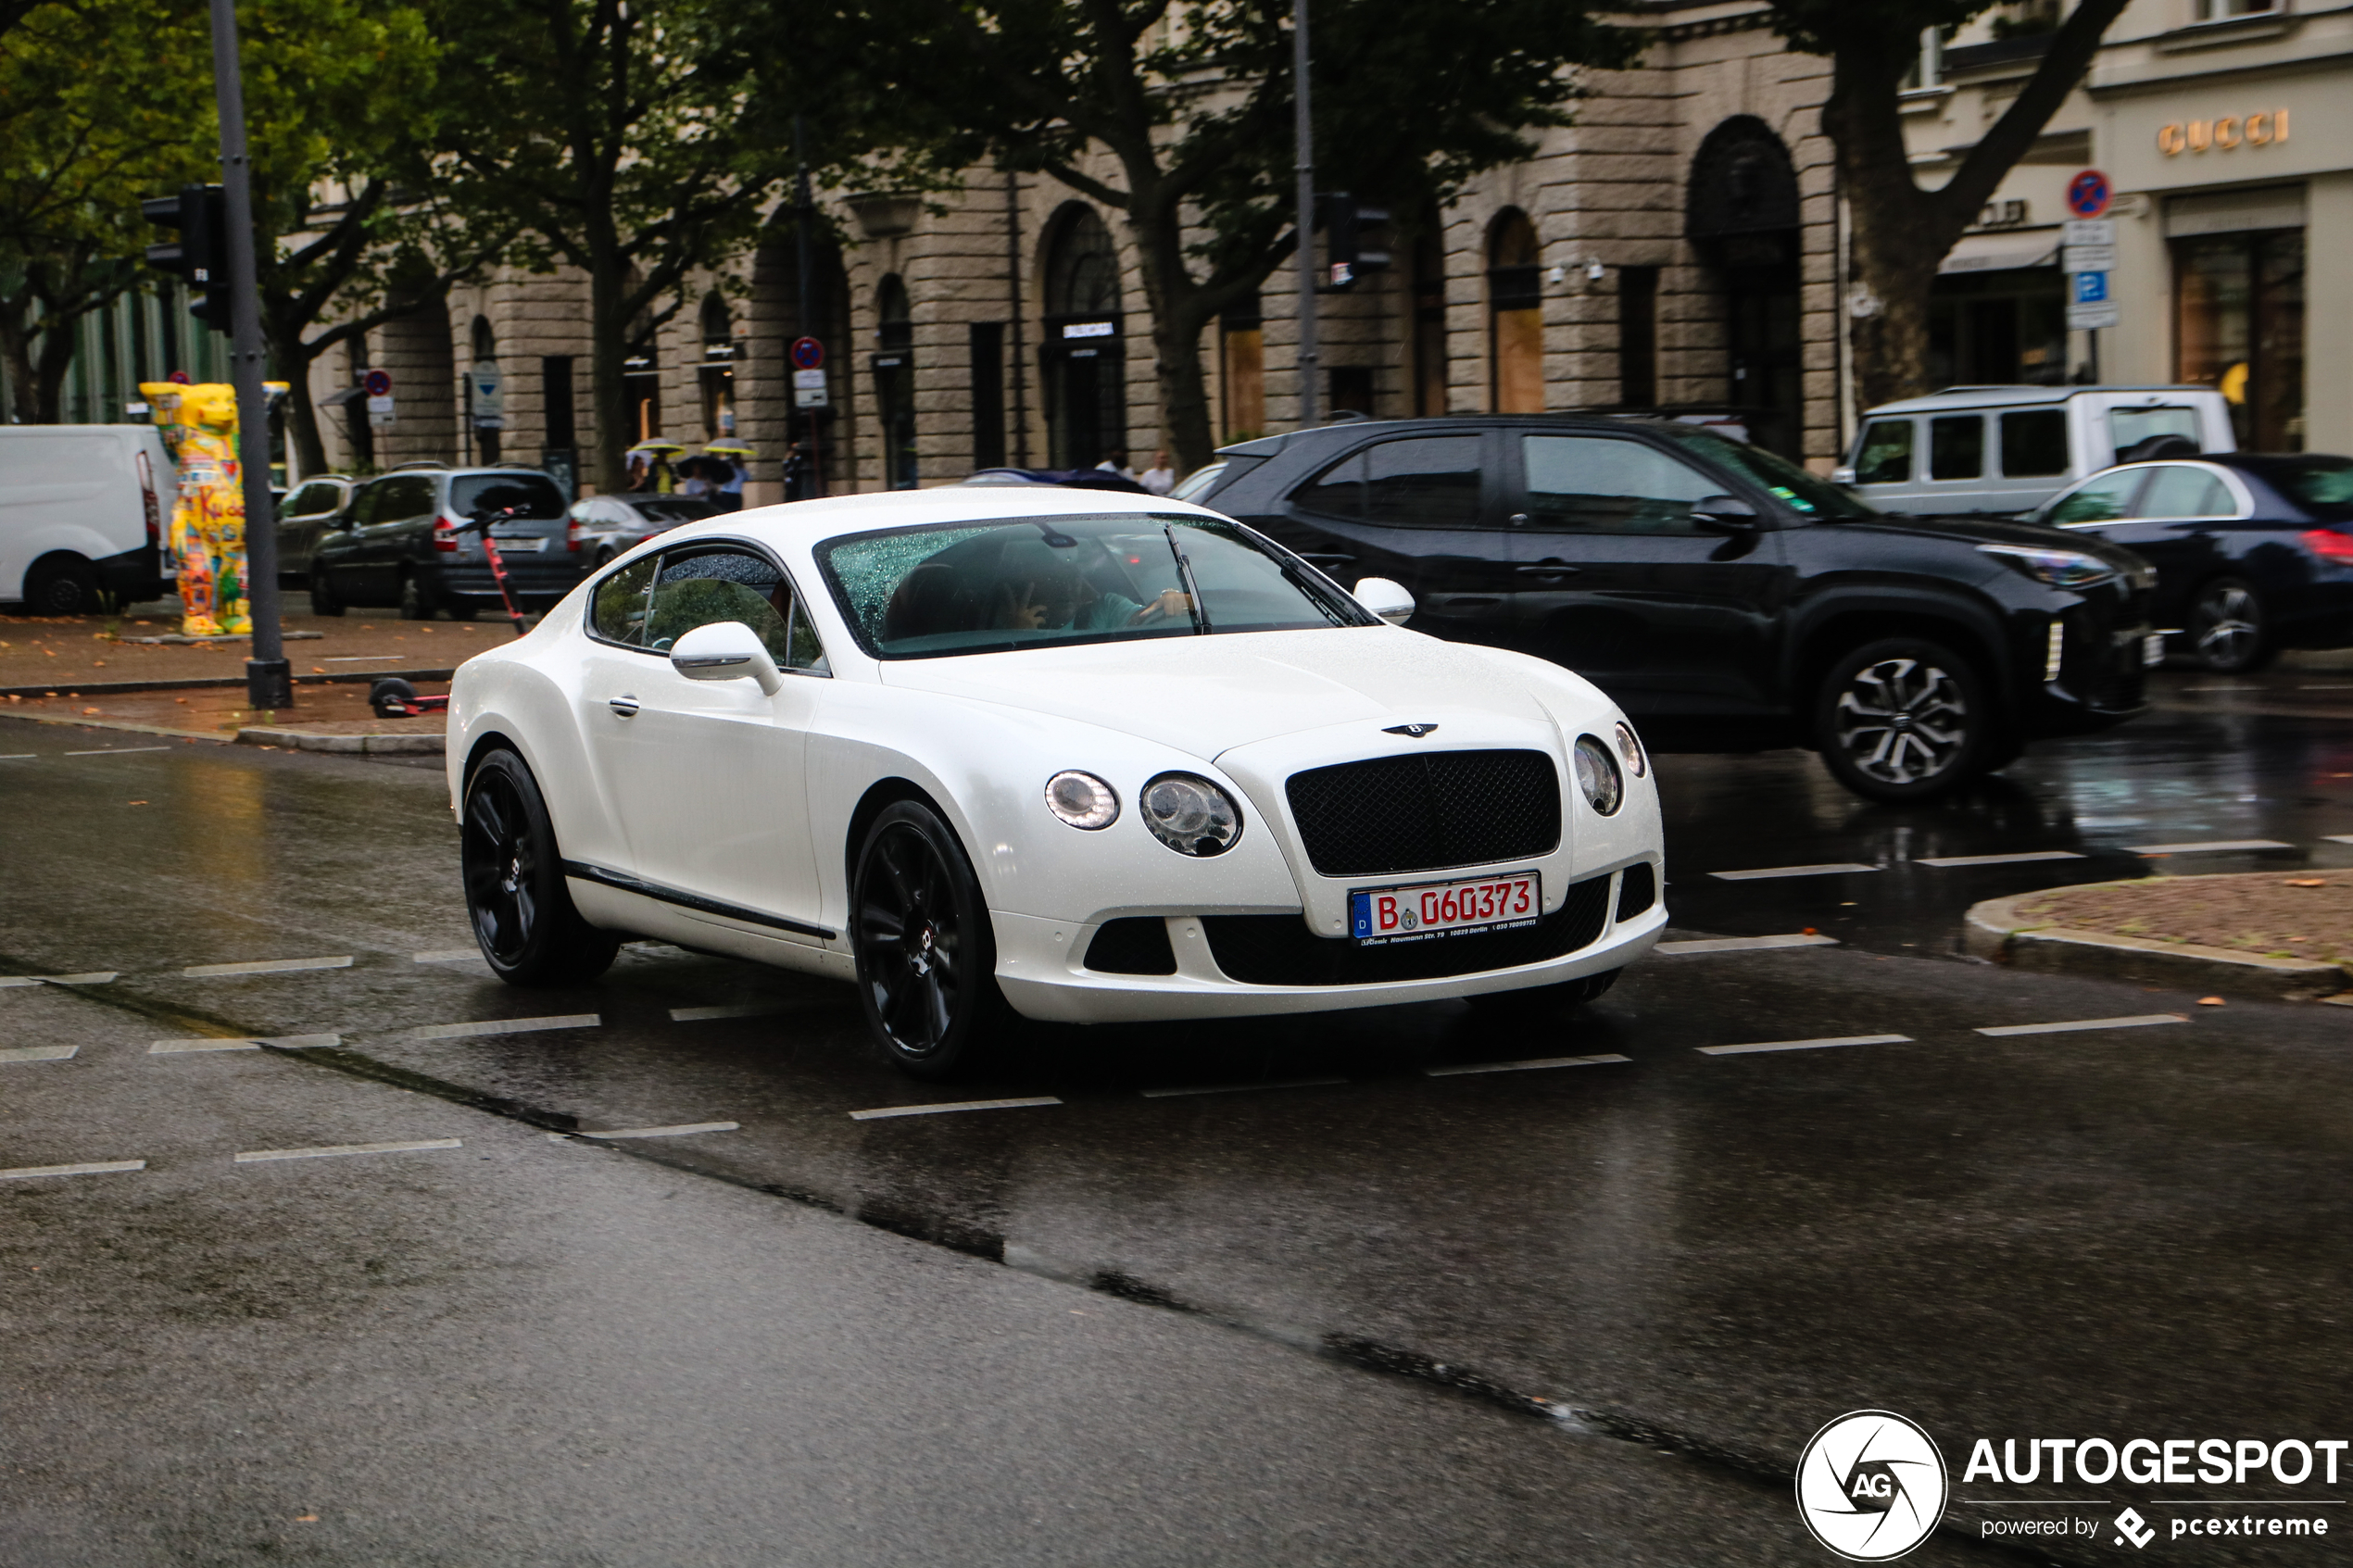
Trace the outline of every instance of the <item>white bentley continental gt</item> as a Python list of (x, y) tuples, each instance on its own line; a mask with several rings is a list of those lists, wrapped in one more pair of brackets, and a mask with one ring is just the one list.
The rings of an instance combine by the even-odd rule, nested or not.
[(1437, 641), (1399, 626), (1414, 607), (1402, 586), (1369, 579), (1351, 594), (1269, 539), (1206, 509), (1166, 499), (1084, 491), (954, 487), (780, 506), (687, 524), (648, 541), (578, 588), (528, 635), (467, 661), (453, 681), (447, 764), (471, 920), (491, 967), (514, 985), (579, 983), (603, 972), (622, 940), (639, 935), (854, 983), (877, 1047), (911, 1073), (943, 1077), (969, 1065), (1020, 1019), (1090, 1023), (1320, 1011), (1444, 998), (1532, 1010), (1596, 997), (1661, 931), (1661, 822), (1648, 756), (1617, 708), (1581, 677), (1529, 656)]

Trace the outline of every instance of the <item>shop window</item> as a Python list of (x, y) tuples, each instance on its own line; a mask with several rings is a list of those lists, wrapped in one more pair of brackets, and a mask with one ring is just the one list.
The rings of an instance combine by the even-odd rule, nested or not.
[(1930, 478), (1940, 481), (1977, 479), (1983, 473), (1984, 417), (1980, 415), (1937, 418), (1931, 420)]
[(2176, 381), (2218, 388), (2228, 404), (2238, 445), (2254, 451), (2301, 451), (2304, 445), (2305, 237), (2299, 229), (2180, 238), (2171, 242), (2175, 271)]
[(2046, 477), (2065, 474), (2070, 468), (2066, 413), (2055, 408), (2002, 414), (1999, 420), (2002, 474), (2008, 477)]
[(1127, 414), (1120, 261), (1109, 229), (1093, 207), (1074, 201), (1057, 218), (1046, 266), (1047, 339), (1042, 351), (1051, 467), (1088, 468), (1125, 453)]
[(698, 377), (706, 440), (735, 436), (736, 431), (734, 381), (736, 352), (734, 322), (724, 297), (715, 289), (705, 295), (698, 314), (703, 354)]
[(1374, 412), (1374, 373), (1370, 367), (1336, 367), (1329, 371), (1327, 407), (1330, 413), (1355, 412), (1369, 416)]
[(1533, 226), (1524, 213), (1511, 208), (1496, 220), (1490, 232), (1488, 273), (1492, 408), (1497, 413), (1541, 412), (1544, 407), (1543, 333), (1538, 243)]
[(1915, 422), (1909, 419), (1872, 420), (1866, 426), (1856, 464), (1857, 484), (1906, 483), (1912, 476), (1916, 433)]
[(1225, 437), (1228, 443), (1250, 439), (1265, 433), (1265, 347), (1260, 299), (1255, 293), (1221, 317), (1221, 358)]

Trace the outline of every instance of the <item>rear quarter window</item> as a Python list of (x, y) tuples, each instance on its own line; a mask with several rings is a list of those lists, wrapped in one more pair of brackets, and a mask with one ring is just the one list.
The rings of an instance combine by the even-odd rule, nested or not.
[(549, 479), (535, 473), (484, 475), (462, 475), (451, 482), (451, 509), (459, 516), (469, 516), (477, 509), (520, 508), (520, 519), (530, 521), (553, 521), (565, 516), (565, 504), (560, 491)]
[(2053, 408), (2006, 413), (1999, 416), (2001, 470), (2006, 477), (2049, 477), (2065, 475), (2070, 466), (2066, 411)]
[(1969, 480), (1982, 476), (1985, 419), (1982, 414), (1933, 418), (1931, 421), (1931, 479), (1941, 481)]

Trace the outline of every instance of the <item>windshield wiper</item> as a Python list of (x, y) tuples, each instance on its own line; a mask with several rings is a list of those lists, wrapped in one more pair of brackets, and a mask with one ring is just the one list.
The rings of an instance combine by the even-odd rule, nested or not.
[(1173, 524), (1164, 524), (1164, 530), (1188, 598), (1188, 608), (1197, 634), (1211, 633), (1212, 626), (1196, 581), (1189, 557), (1176, 541)]

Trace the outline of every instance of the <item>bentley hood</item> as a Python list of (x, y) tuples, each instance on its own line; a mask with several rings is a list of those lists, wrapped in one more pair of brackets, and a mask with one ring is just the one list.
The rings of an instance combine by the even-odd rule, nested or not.
[(1066, 718), (1152, 740), (1205, 759), (1269, 738), (1359, 720), (1395, 723), (1497, 721), (1499, 728), (1549, 722), (1545, 709), (1513, 672), (1479, 651), (1381, 627), (1176, 637), (886, 663), (884, 684)]

